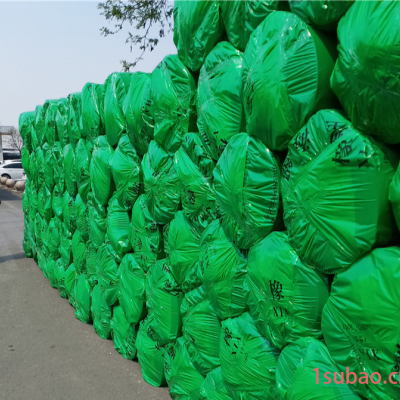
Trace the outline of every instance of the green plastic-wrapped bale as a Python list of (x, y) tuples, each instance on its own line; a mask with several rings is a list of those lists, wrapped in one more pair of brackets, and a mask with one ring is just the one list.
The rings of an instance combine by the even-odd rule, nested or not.
[(201, 387), (199, 400), (231, 400), (232, 398), (224, 384), (222, 377), (221, 366), (208, 373)]
[(44, 154), (44, 167), (43, 165), (44, 173), (44, 180), (45, 184), (50, 191), (54, 191), (53, 190), (55, 183), (54, 174), (55, 168), (53, 164), (54, 160), (53, 152), (53, 148), (49, 146), (48, 145)]
[(128, 210), (132, 208), (138, 197), (143, 187), (143, 177), (141, 171), (141, 161), (127, 135), (123, 134), (118, 142), (118, 146), (113, 155), (110, 161), (110, 165), (113, 177), (116, 187), (117, 198), (120, 206)]
[(188, 68), (193, 71), (198, 71), (203, 64), (207, 56), (214, 47), (221, 39), (224, 32), (224, 28), (220, 13), (220, 7), (218, 1), (203, 1), (181, 0), (175, 0), (174, 5), (174, 40), (178, 53), (179, 57)]
[(333, 0), (304, 0), (300, 1), (296, 0), (289, 0), (290, 10), (308, 24), (310, 24), (320, 29), (327, 31), (335, 31), (339, 21), (353, 4), (355, 0), (341, 0), (337, 1)]
[(76, 286), (75, 290), (76, 306), (75, 314), (76, 318), (85, 323), (89, 323), (91, 320), (91, 287), (88, 281), (88, 278), (86, 274), (80, 274), (77, 278)]
[(204, 376), (210, 372), (220, 364), (219, 353), (219, 340), (221, 329), (221, 324), (218, 317), (207, 298), (203, 286), (186, 294), (181, 305), (181, 313), (183, 321), (183, 337), (191, 362), (200, 373)]
[(161, 145), (171, 154), (175, 153), (180, 147), (183, 137), (187, 132), (196, 131), (196, 84), (190, 72), (179, 59), (178, 55), (169, 55), (156, 67), (152, 74), (152, 108), (154, 119), (154, 140)]
[(247, 261), (239, 250), (226, 236), (223, 229), (218, 220), (216, 220), (208, 226), (201, 236), (199, 263), (199, 275), (203, 279), (206, 292), (212, 306), (220, 319), (224, 319), (242, 314), (247, 309), (246, 300), (246, 294), (244, 291), (244, 284), (246, 276), (246, 269)]
[(38, 189), (38, 180), (39, 176), (38, 169), (39, 171), (39, 166), (37, 162), (37, 155), (35, 150), (33, 150), (29, 158), (29, 169), (31, 176), (31, 182), (35, 189)]
[(104, 85), (104, 122), (107, 139), (109, 144), (114, 147), (117, 146), (119, 140), (122, 134), (127, 134), (127, 125), (125, 116), (123, 112), (123, 104), (129, 90), (132, 74), (128, 73), (113, 72), (107, 79)]
[(165, 354), (165, 375), (169, 388), (170, 394), (173, 399), (198, 399), (200, 394), (200, 388), (204, 381), (204, 377), (200, 373), (195, 367), (191, 361), (186, 345), (182, 337), (167, 346)]
[(198, 119), (197, 123), (203, 144), (210, 156), (216, 161), (218, 160), (231, 137), (245, 130), (245, 119), (242, 102), (242, 86), (243, 54), (227, 42), (222, 42), (217, 45), (208, 56), (200, 72), (198, 88), (198, 94), (197, 107)]
[(151, 216), (146, 203), (145, 195), (141, 195), (136, 202), (132, 210), (131, 231), (130, 241), (134, 256), (141, 268), (146, 272), (156, 261), (165, 257), (163, 239), (163, 227), (154, 220)]
[(57, 131), (56, 126), (56, 117), (58, 109), (58, 99), (56, 100), (47, 100), (44, 104), (43, 109), (45, 116), (45, 121), (44, 138), (45, 142), (47, 142), (49, 146), (53, 146), (55, 142), (59, 140)]
[(390, 186), (389, 194), (389, 198), (394, 214), (397, 225), (400, 231), (400, 169), (398, 166), (397, 169)]
[(75, 179), (77, 186), (78, 192), (84, 202), (87, 200), (87, 196), (91, 188), (90, 170), (91, 152), (91, 143), (86, 141), (85, 139), (80, 139), (77, 144), (75, 154), (75, 172), (76, 176)]
[(79, 231), (83, 241), (85, 242), (88, 241), (89, 235), (89, 225), (88, 208), (86, 204), (84, 202), (79, 194), (78, 194), (75, 200), (75, 212), (74, 216), (76, 221), (76, 229)]
[(37, 251), (40, 252), (41, 252), (43, 244), (42, 239), (42, 218), (39, 213), (40, 212), (37, 212), (35, 218), (34, 227), (35, 239), (37, 246)]
[[(34, 170), (37, 175), (37, 184), (36, 186), (38, 190), (44, 183), (45, 181), (44, 163), (45, 163), (43, 148), (42, 147), (38, 147), (35, 152), (36, 154), (36, 161), (37, 165), (36, 170)], [(43, 147), (46, 148), (46, 146)]]
[(104, 299), (109, 306), (113, 306), (118, 300), (118, 265), (113, 256), (111, 250), (105, 242), (98, 250), (97, 254), (98, 274), (98, 281), (103, 293)]
[(56, 217), (55, 217), (50, 220), (48, 227), (48, 244), (49, 254), (52, 259), (56, 261), (60, 256), (60, 241), (62, 228), (62, 224), (58, 218)]
[(315, 31), (298, 17), (292, 13), (278, 11), (270, 14), (258, 27), (251, 36), (245, 51), (243, 61), (243, 104), (245, 112), (247, 133), (261, 140), (271, 150), (285, 150), (292, 138), (310, 117), (318, 110), (335, 106), (336, 100), (330, 88), (329, 81), (336, 57), (335, 40), (328, 35)]
[[(379, 372), (384, 380), (393, 372), (398, 370), (399, 358), (400, 321), (394, 317), (400, 313), (400, 293), (398, 289), (400, 282), (400, 247), (389, 247), (374, 250), (356, 262), (347, 270), (339, 273), (335, 278), (332, 285), (330, 297), (323, 311), (322, 320), (322, 330), (326, 344), (333, 359), (337, 364), (341, 372), (345, 372), (346, 368), (365, 379), (360, 373), (365, 373), (370, 377), (373, 372)], [(353, 387), (365, 399), (395, 399), (400, 397), (400, 388), (398, 384), (389, 384), (385, 385), (383, 381), (377, 384), (376, 375), (373, 382), (357, 381)], [(398, 383), (398, 373), (391, 378)]]
[(49, 255), (49, 247), (48, 228), (48, 224), (46, 219), (44, 218), (42, 218), (40, 229), (41, 229), (41, 234), (42, 244), (41, 253), (47, 261), (47, 259)]
[(141, 164), (143, 173), (145, 193), (145, 197), (148, 209), (150, 213), (156, 222), (161, 224), (165, 224), (172, 220), (180, 204), (179, 182), (175, 167), (174, 168), (173, 158), (158, 144), (153, 140), (149, 146), (149, 151), (144, 156)]
[(337, 32), (339, 40), (338, 50), (339, 54), (331, 79), (331, 85), (343, 108), (355, 127), (368, 134), (377, 136), (387, 143), (400, 143), (400, 49), (400, 33), (398, 29), (400, 14), (400, 3), (396, 1), (356, 1), (339, 23)]
[(179, 185), (183, 211), (187, 218), (199, 229), (203, 229), (216, 218), (215, 190), (213, 180), (214, 161), (208, 155), (203, 145), (199, 136), (195, 133), (189, 133), (184, 136), (181, 148), (176, 153), (174, 157), (174, 164), (179, 180)]
[(217, 206), (221, 216), (221, 223), (228, 238), (240, 248), (248, 249), (269, 234), (279, 222), (280, 189), (280, 167), (279, 162), (273, 153), (259, 140), (249, 136), (245, 133), (241, 133), (232, 137), (218, 162), (214, 171), (215, 186)]
[(45, 113), (42, 105), (36, 107), (35, 112), (35, 130), (37, 138), (37, 146), (42, 146), (45, 142)]
[[(335, 373), (337, 374), (337, 381), (341, 383), (340, 375), (340, 371), (332, 359), (326, 346), (322, 342), (312, 338), (305, 337), (298, 340), (286, 347), (282, 352), (278, 360), (276, 368), (276, 382), (279, 398), (290, 400), (310, 399), (323, 400), (335, 400), (339, 399), (348, 400), (360, 400), (360, 398), (354, 391), (352, 387), (344, 382), (340, 384), (334, 382), (333, 378)], [(328, 373), (326, 378), (324, 373)]]
[(72, 237), (72, 251), (75, 268), (77, 274), (81, 274), (86, 272), (86, 245), (81, 233), (79, 230), (76, 230)]
[(241, 51), (244, 51), (249, 40), (251, 34), (270, 13), (278, 10), (281, 1), (276, 0), (258, 1), (259, 0), (241, 1), (221, 0), (223, 1), (219, 1), (223, 20), (229, 41), (235, 48)]
[(52, 195), (52, 207), (54, 215), (61, 221), (63, 221), (63, 198), (64, 192), (62, 188), (61, 188), (57, 184), (54, 188)]
[(68, 298), (65, 286), (65, 273), (67, 268), (65, 267), (63, 262), (59, 259), (54, 267), (54, 276), (55, 284), (56, 284), (62, 298)]
[(248, 303), (250, 311), (259, 332), (268, 340), (278, 348), (282, 349), (289, 343), (303, 337), (313, 337), (317, 339), (322, 338), (321, 323), (321, 317), (323, 308), (329, 296), (328, 278), (323, 274), (309, 267), (302, 262), (290, 244), (285, 232), (273, 232), (259, 243), (251, 248), (249, 252), (247, 268), (247, 284), (249, 291)]
[(30, 156), (29, 151), (25, 145), (21, 150), (21, 161), (22, 167), (24, 171), (26, 174), (27, 178), (31, 179), (30, 166)]
[(67, 268), (68, 268), (71, 263), (73, 262), (72, 243), (72, 235), (65, 226), (61, 229), (60, 244), (60, 249), (61, 259), (66, 269)]
[(180, 210), (175, 215), (175, 217), (169, 224), (164, 227), (164, 238), (165, 252), (169, 259), (169, 267), (177, 283), (184, 292), (188, 292), (201, 284), (198, 278), (198, 262), (200, 250), (200, 234), (196, 229), (184, 215)]
[(117, 306), (113, 308), (113, 317), (111, 321), (111, 334), (115, 349), (125, 358), (131, 360), (135, 359), (136, 353), (136, 338), (137, 334), (135, 325), (128, 322), (126, 318), (123, 310), (121, 306)]
[(105, 136), (101, 136), (94, 140), (94, 145), (90, 167), (90, 171), (91, 185), (94, 196), (98, 201), (100, 206), (106, 206), (114, 191), (114, 183), (110, 165), (110, 161), (114, 152), (113, 148), (109, 144)]
[(57, 288), (54, 273), (55, 266), (57, 261), (50, 258), (47, 262), (47, 270), (48, 278), (52, 288)]
[(88, 213), (89, 217), (88, 221), (89, 227), (89, 239), (96, 248), (100, 247), (104, 243), (106, 234), (107, 226), (106, 215), (107, 217), (106, 208), (98, 204), (100, 203), (94, 198), (92, 191), (88, 196)]
[(120, 262), (125, 254), (131, 250), (130, 237), (130, 213), (120, 206), (116, 193), (110, 200), (107, 210), (107, 236), (110, 243), (113, 255), (118, 262)]
[(100, 285), (96, 285), (93, 290), (92, 294), (91, 313), (93, 321), (93, 326), (95, 330), (100, 337), (105, 340), (109, 339), (111, 334), (111, 330), (110, 326), (112, 315), (112, 307), (108, 305), (108, 304), (102, 292)]
[(145, 381), (153, 386), (160, 387), (165, 385), (166, 383), (164, 372), (164, 362), (165, 348), (158, 343), (154, 337), (152, 339), (148, 334), (148, 319), (144, 319), (140, 324), (140, 326), (136, 340), (137, 355), (141, 368), (141, 372)]
[(30, 181), (31, 191), (30, 189), (29, 204), (29, 214), (34, 217), (36, 215), (38, 207), (38, 203), (37, 192), (35, 186), (33, 185), (33, 181)]
[(119, 289), (118, 294), (119, 302), (125, 314), (126, 319), (128, 323), (136, 325), (145, 317), (147, 310), (145, 306), (146, 298), (146, 276), (144, 271), (138, 264), (133, 254), (126, 254), (122, 260), (118, 271)]
[(59, 138), (60, 144), (62, 148), (68, 144), (69, 144), (68, 127), (69, 106), (68, 99), (63, 98), (58, 101), (57, 105), (58, 109), (55, 119), (57, 132)]
[(73, 234), (75, 231), (76, 227), (75, 206), (75, 202), (74, 198), (70, 196), (68, 192), (66, 192), (68, 191), (64, 192), (63, 201), (63, 222), (66, 229)]
[(68, 95), (68, 123), (67, 127), (68, 131), (69, 141), (74, 150), (79, 140), (82, 136), (82, 92), (77, 93), (73, 93)]
[(78, 193), (76, 179), (76, 174), (75, 165), (76, 161), (75, 156), (75, 152), (71, 144), (69, 144), (64, 147), (63, 151), (64, 165), (64, 169), (65, 185), (68, 192), (71, 197), (75, 197)]
[(236, 318), (228, 319), (222, 322), (222, 327), (220, 339), (220, 352), (221, 370), (224, 383), (234, 399), (275, 400), (277, 399), (275, 376), (276, 366), (279, 355), (279, 351), (263, 337), (259, 334), (249, 313), (246, 313)]
[(51, 166), (53, 170), (50, 174), (54, 182), (54, 186), (59, 188), (59, 192), (63, 192), (65, 187), (65, 179), (64, 160), (63, 149), (60, 142), (56, 142), (51, 150)]
[(52, 200), (52, 193), (47, 187), (44, 183), (39, 190), (38, 197), (38, 209), (42, 216), (46, 221), (51, 221), (49, 220), (53, 217)]
[(180, 314), (180, 308), (183, 297), (183, 293), (179, 289), (179, 287), (171, 272), (166, 259), (162, 260), (158, 260), (149, 270), (146, 279), (146, 304), (149, 314), (148, 319), (149, 328), (153, 333), (155, 338), (162, 345), (168, 344), (175, 340), (181, 335), (182, 325), (182, 318)]
[(32, 130), (34, 129), (35, 119), (36, 115), (34, 111), (24, 112), (20, 114), (19, 119), (19, 131), (24, 143), (24, 146), (29, 154), (33, 149), (37, 147), (37, 143), (33, 147), (32, 138)]
[(104, 86), (100, 84), (91, 83), (87, 83), (82, 90), (82, 135), (86, 140), (88, 142), (92, 144), (97, 137), (105, 134), (105, 132), (102, 117), (102, 102)]
[(357, 259), (377, 245), (384, 245), (394, 238), (397, 230), (388, 198), (389, 194), (389, 186), (398, 163), (398, 157), (388, 148), (361, 133), (338, 111), (325, 110), (316, 113), (290, 142), (288, 154), (282, 169), (282, 179), (281, 186), (284, 210), (284, 220), (291, 243), (302, 260), (308, 264), (326, 273), (332, 273), (351, 266)]
[(141, 72), (137, 72), (132, 74), (129, 90), (123, 104), (123, 112), (125, 116), (127, 125), (127, 132), (130, 140), (138, 154), (141, 158), (148, 150), (149, 143), (154, 139), (154, 121), (152, 109), (151, 90), (151, 75)]
[[(76, 273), (75, 268), (73, 263), (66, 269), (65, 274), (65, 288), (69, 302), (71, 306), (76, 307), (76, 299), (75, 295), (76, 287)], [(49, 268), (48, 271), (49, 273)]]
[(96, 285), (98, 284), (98, 276), (97, 253), (97, 247), (94, 246), (90, 240), (86, 244), (86, 267), (88, 278), (89, 284), (90, 284), (92, 288)]

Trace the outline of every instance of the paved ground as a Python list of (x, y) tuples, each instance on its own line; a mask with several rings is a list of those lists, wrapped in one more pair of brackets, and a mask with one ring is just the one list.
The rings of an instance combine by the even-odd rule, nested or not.
[(167, 388), (155, 388), (147, 384), (142, 378), (139, 364), (125, 359), (114, 350), (112, 341), (102, 340), (95, 332), (92, 325), (85, 325), (75, 318), (73, 309), (68, 302), (59, 296), (58, 290), (52, 288), (32, 259), (26, 259), (22, 249), (23, 225), (23, 213), (21, 207), (21, 195), (0, 187), (0, 275), (0, 399), (9, 400), (108, 400), (133, 399), (137, 400), (152, 399), (161, 400), (170, 398)]

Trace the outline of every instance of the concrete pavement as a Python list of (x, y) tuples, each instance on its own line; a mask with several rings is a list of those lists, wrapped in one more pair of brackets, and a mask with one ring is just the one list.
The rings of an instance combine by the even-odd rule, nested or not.
[(21, 206), (21, 194), (0, 187), (0, 275), (0, 400), (110, 400), (135, 399), (140, 400), (155, 399), (159, 400), (170, 399), (168, 388), (155, 388), (149, 385), (143, 380), (138, 363), (126, 360), (114, 350), (112, 341), (102, 340), (95, 332), (92, 325), (83, 324), (75, 318), (74, 310), (65, 299), (60, 298), (58, 290), (52, 288), (33, 259), (26, 259), (22, 248), (23, 228), (23, 214)]

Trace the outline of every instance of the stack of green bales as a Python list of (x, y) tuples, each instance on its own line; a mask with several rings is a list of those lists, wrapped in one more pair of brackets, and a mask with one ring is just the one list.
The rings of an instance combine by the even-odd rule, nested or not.
[[(33, 257), (52, 286), (73, 305), (77, 319), (92, 325), (102, 339), (112, 338), (115, 348), (126, 358), (139, 360), (145, 381), (154, 386), (168, 385), (173, 399), (275, 400), (394, 399), (400, 397), (400, 386), (383, 384), (400, 366), (400, 290), (400, 184), (399, 155), (394, 145), (400, 143), (400, 30), (400, 2), (309, 1), (176, 1), (174, 40), (179, 54), (166, 56), (152, 73), (112, 73), (103, 84), (88, 83), (81, 91), (58, 100), (51, 100), (20, 116), (20, 131), (25, 143), (21, 159), (28, 178), (22, 204), (25, 216), (24, 249), (28, 257)], [(336, 384), (347, 368), (356, 374), (380, 372), (382, 383)]]

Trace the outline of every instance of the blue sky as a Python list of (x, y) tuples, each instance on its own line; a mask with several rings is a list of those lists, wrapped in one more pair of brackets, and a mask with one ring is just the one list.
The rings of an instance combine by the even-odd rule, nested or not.
[[(120, 60), (125, 59), (134, 60), (139, 51), (134, 49), (131, 54), (129, 46), (125, 44), (125, 36), (124, 32), (106, 38), (100, 35), (100, 28), (108, 25), (97, 9), (97, 1), (80, 2), (76, 1), (63, 2), (57, 1), (38, 2), (34, 1), (18, 2), (0, 1), (0, 63), (0, 124), (17, 126), (20, 112), (32, 110), (39, 104), (43, 104), (46, 99), (65, 97), (70, 93), (80, 91), (87, 82), (103, 83), (111, 72), (121, 70)], [(165, 55), (177, 53), (170, 33), (152, 52), (146, 54), (135, 70), (140, 71), (151, 72)]]

